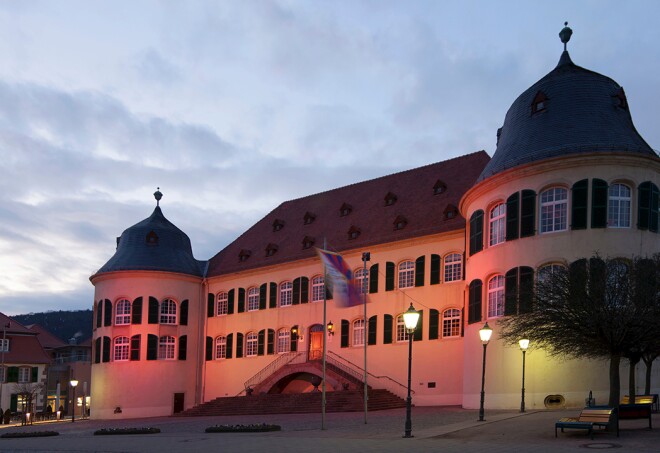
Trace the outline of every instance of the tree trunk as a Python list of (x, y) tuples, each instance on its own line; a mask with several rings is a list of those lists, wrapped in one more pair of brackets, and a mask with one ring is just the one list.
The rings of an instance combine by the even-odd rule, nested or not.
[(609, 378), (610, 382), (609, 407), (614, 407), (618, 408), (620, 399), (620, 378), (619, 369), (621, 356), (618, 354), (612, 354), (610, 357), (610, 363)]
[(651, 380), (653, 360), (649, 360), (647, 361), (644, 357), (644, 362), (646, 366), (645, 392), (644, 394), (646, 395), (650, 395), (651, 393)]
[(637, 363), (639, 363), (640, 359), (635, 357), (635, 358), (629, 358), (629, 404), (635, 404), (636, 388), (636, 381), (635, 377), (636, 367)]

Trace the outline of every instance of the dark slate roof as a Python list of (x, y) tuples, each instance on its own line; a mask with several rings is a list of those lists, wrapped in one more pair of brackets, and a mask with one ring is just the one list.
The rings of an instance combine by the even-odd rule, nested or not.
[[(466, 223), (456, 209), (463, 194), (472, 186), (489, 159), (484, 150), (468, 155), (332, 190), (283, 203), (267, 215), (209, 261), (208, 276), (214, 276), (313, 257), (315, 253), (314, 247), (322, 248), (325, 237), (329, 250), (341, 251), (351, 249), (361, 249), (368, 251), (368, 246), (433, 234), (463, 229)], [(302, 241), (306, 238), (313, 240), (315, 245), (304, 250)], [(393, 205), (386, 206), (385, 199), (389, 193), (397, 199)], [(447, 209), (455, 210), (455, 217), (447, 219), (444, 214)], [(349, 232), (352, 228), (360, 233), (356, 239), (349, 239)], [(434, 194), (434, 186), (444, 187), (442, 183), (447, 187), (439, 194)], [(394, 229), (397, 217), (405, 226), (401, 229)], [(350, 214), (343, 216), (339, 215), (342, 208), (349, 208)], [(309, 225), (304, 223), (304, 217), (315, 218)], [(242, 254), (250, 256), (243, 262), (238, 258)], [(267, 249), (276, 250), (272, 256), (267, 256)], [(282, 228), (275, 232), (274, 224), (280, 224)]]
[[(159, 206), (157, 206), (151, 216), (127, 229), (121, 235), (117, 249), (114, 255), (93, 277), (106, 272), (129, 270), (147, 270), (172, 272), (197, 276), (202, 276), (206, 262), (196, 260), (193, 256), (190, 239), (186, 234), (165, 218)], [(148, 241), (149, 237), (152, 241)]]
[[(507, 113), (499, 137), (495, 154), (480, 176), (479, 181), (515, 166), (558, 156), (579, 153), (604, 152), (628, 152), (658, 156), (635, 129), (626, 101), (624, 107), (619, 106), (619, 97), (625, 95), (620, 85), (610, 78), (578, 66), (573, 63), (567, 51), (564, 51), (557, 66), (549, 73), (520, 95), (514, 102)], [(532, 115), (532, 104), (540, 90), (547, 98), (546, 108)]]

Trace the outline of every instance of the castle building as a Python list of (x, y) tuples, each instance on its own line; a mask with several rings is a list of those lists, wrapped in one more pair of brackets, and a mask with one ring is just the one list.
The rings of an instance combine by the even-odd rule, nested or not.
[[(170, 415), (216, 398), (253, 392), (294, 393), (314, 391), (321, 375), (318, 366), (325, 336), (328, 359), (361, 372), (366, 348), (370, 385), (405, 397), (408, 336), (401, 317), (411, 304), (422, 314), (414, 336), (413, 385), (415, 405), (479, 406), (483, 346), (477, 333), (486, 320), (495, 329), (489, 348), (487, 408), (519, 408), (520, 401), (521, 351), (497, 341), (498, 319), (516, 312), (522, 290), (530, 286), (539, 274), (596, 252), (605, 257), (632, 257), (659, 253), (658, 226), (660, 158), (634, 128), (624, 89), (612, 79), (574, 64), (565, 48), (555, 68), (525, 91), (512, 104), (497, 135), (497, 147), (492, 159), (483, 151), (282, 203), (208, 261), (195, 260), (188, 236), (166, 219), (159, 205), (162, 194), (155, 192), (158, 204), (151, 216), (122, 232), (114, 256), (90, 278), (95, 288), (92, 381), (92, 417), (102, 418)], [(553, 401), (579, 406), (590, 389), (603, 400), (609, 388), (605, 361), (552, 359), (539, 349), (527, 356), (527, 407), (541, 409)], [(339, 251), (353, 270), (358, 287), (368, 300), (366, 307), (339, 307), (326, 286), (316, 247)], [(327, 391), (340, 391), (348, 385), (337, 375), (326, 375)], [(571, 32), (566, 27), (560, 35), (566, 44)], [(327, 324), (323, 315), (324, 298), (327, 302)]]

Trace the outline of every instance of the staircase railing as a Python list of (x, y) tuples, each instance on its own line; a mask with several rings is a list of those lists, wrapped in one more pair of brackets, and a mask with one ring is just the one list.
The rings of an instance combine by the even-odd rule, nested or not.
[(306, 361), (307, 351), (302, 351), (300, 352), (290, 352), (281, 354), (274, 360), (244, 383), (244, 389), (239, 394), (239, 395), (245, 392), (248, 388), (252, 389), (281, 368), (288, 364), (303, 363)]

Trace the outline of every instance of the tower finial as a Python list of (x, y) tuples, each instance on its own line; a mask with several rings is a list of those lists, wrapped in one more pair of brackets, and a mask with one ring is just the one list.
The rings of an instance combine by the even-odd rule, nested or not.
[(159, 188), (160, 187), (157, 187), (157, 191), (153, 194), (157, 202), (157, 207), (159, 206), (159, 202), (161, 199), (163, 195), (160, 191)]
[(564, 45), (564, 51), (567, 51), (567, 44), (570, 40), (572, 33), (572, 29), (568, 27), (568, 22), (564, 22), (565, 27), (560, 31), (559, 36), (561, 40), (561, 41)]

